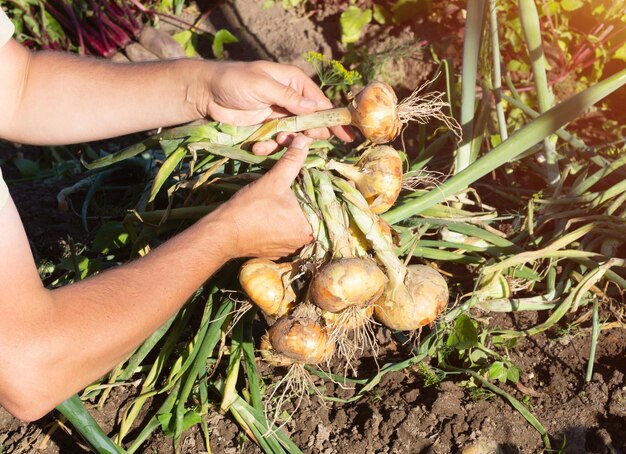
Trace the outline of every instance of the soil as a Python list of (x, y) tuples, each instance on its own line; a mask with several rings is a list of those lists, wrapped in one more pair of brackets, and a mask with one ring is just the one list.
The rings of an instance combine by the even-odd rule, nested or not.
[[(385, 375), (380, 384), (360, 400), (346, 405), (313, 398), (305, 400), (285, 429), (304, 453), (490, 453), (542, 453), (544, 445), (538, 432), (503, 399), (490, 393), (477, 393), (467, 386), (467, 377), (452, 374), (439, 384), (427, 385), (415, 367)], [(599, 339), (592, 380), (588, 383), (584, 380), (590, 348), (590, 333), (588, 329), (549, 331), (523, 340), (507, 352), (522, 372), (519, 386), (502, 385), (503, 389), (525, 403), (547, 430), (554, 450), (564, 446), (567, 453), (620, 453), (626, 451), (626, 360), (626, 331), (617, 328), (604, 331)], [(312, 50), (337, 56), (342, 50), (338, 42), (337, 13), (331, 10), (323, 22), (319, 11), (307, 16), (294, 9), (286, 10), (278, 5), (265, 10), (258, 0), (232, 0), (210, 11), (205, 25), (207, 29), (227, 28), (240, 38), (240, 43), (227, 45), (229, 58), (245, 60), (262, 58), (295, 64), (310, 72), (310, 68), (302, 62), (302, 53)], [(75, 181), (71, 176), (58, 179), (12, 184), (10, 190), (22, 218), (38, 263), (60, 257), (71, 238), (75, 242), (87, 241), (89, 237), (76, 213), (58, 211), (55, 194)], [(53, 413), (32, 424), (21, 423), (0, 407), (0, 453), (73, 453), (87, 450), (69, 428), (56, 424), (58, 415)], [(260, 453), (260, 449), (246, 438), (232, 419), (215, 411), (209, 414), (211, 451), (217, 453)], [(114, 389), (102, 410), (92, 409), (92, 414), (108, 433), (114, 433), (119, 417), (138, 390), (130, 385)], [(490, 317), (489, 325), (518, 329), (538, 323), (539, 315), (535, 313), (507, 314), (477, 313), (477, 317)], [(415, 86), (431, 74), (433, 67), (414, 63), (410, 72), (391, 67), (392, 74), (411, 74), (399, 78), (408, 86)], [(182, 435), (180, 451), (184, 453), (206, 452), (202, 434), (195, 427)], [(174, 453), (171, 439), (158, 432), (146, 442), (141, 452)], [(407, 355), (381, 330), (385, 356), (380, 361)], [(14, 154), (25, 150), (3, 149), (3, 172), (8, 180), (17, 177), (16, 169), (9, 163)], [(398, 33), (392, 40), (414, 39), (438, 40), (437, 29), (424, 27), (421, 35)], [(325, 394), (348, 399), (355, 391), (327, 382)], [(442, 51), (458, 56), (461, 35), (457, 34), (442, 46)], [(283, 372), (258, 364), (269, 382)], [(358, 371), (365, 376), (375, 373), (375, 366), (365, 360)]]

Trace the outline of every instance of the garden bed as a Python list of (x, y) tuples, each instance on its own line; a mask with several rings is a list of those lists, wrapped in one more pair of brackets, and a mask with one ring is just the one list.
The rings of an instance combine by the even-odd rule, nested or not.
[[(537, 431), (505, 398), (470, 382), (467, 375), (448, 370), (444, 377), (434, 374), (427, 359), (400, 370), (383, 375), (380, 383), (355, 402), (346, 403), (326, 401), (313, 397), (304, 400), (283, 429), (304, 453), (402, 453), (495, 452), (513, 453), (542, 452), (545, 442)], [(577, 312), (566, 315), (555, 328), (520, 339), (516, 345), (504, 350), (520, 371), (519, 383), (498, 383), (501, 389), (524, 404), (548, 432), (553, 450), (565, 446), (568, 453), (614, 453), (626, 451), (626, 361), (626, 333), (620, 321), (624, 296), (601, 307), (600, 317), (611, 321), (599, 335), (591, 381), (585, 381), (591, 345), (591, 306), (581, 306)], [(204, 25), (209, 31), (227, 27), (241, 42), (227, 45), (228, 57), (241, 60), (268, 59), (299, 65), (313, 76), (312, 68), (302, 59), (304, 52), (313, 51), (340, 58), (342, 51), (338, 26), (341, 6), (308, 14), (276, 5), (266, 8), (257, 0), (232, 0), (211, 10)], [(82, 229), (78, 208), (63, 213), (56, 209), (56, 193), (76, 182), (77, 175), (10, 184), (11, 193), (23, 219), (37, 261), (56, 261), (71, 249), (93, 241), (93, 232)], [(80, 452), (83, 446), (72, 429), (57, 426), (58, 412), (31, 424), (22, 424), (0, 408), (0, 452)], [(459, 65), (463, 43), (463, 14), (452, 7), (446, 28), (416, 18), (412, 27), (395, 29), (386, 36), (375, 36), (381, 30), (371, 29), (372, 39), (381, 52), (390, 42), (396, 46), (418, 42), (435, 46), (438, 54)], [(245, 434), (230, 415), (219, 414), (219, 402), (207, 417), (212, 453), (263, 452)], [(401, 59), (387, 59), (382, 63), (391, 83), (405, 94), (431, 77), (436, 66), (420, 49)], [(547, 320), (548, 310), (513, 313), (489, 312), (475, 308), (469, 313), (485, 326), (522, 331)], [(108, 434), (116, 432), (120, 416), (139, 391), (134, 383), (114, 388), (102, 408), (90, 411)], [(365, 356), (357, 366), (358, 377), (373, 377), (384, 363), (410, 358), (411, 352), (382, 327), (376, 330), (381, 347), (378, 363)], [(18, 149), (2, 146), (3, 173), (8, 180), (19, 178), (19, 172), (8, 163), (19, 153), (36, 160), (38, 149)], [(206, 451), (203, 433), (195, 426), (180, 437), (180, 451), (187, 454)], [(589, 116), (575, 123), (576, 132), (593, 141), (609, 140), (597, 131), (606, 118)], [(172, 439), (157, 431), (142, 445), (141, 452), (174, 452)], [(348, 401), (360, 388), (325, 381), (323, 394)], [(619, 107), (626, 96), (623, 88), (610, 99), (612, 121), (624, 122), (624, 109)], [(285, 372), (258, 362), (259, 373), (269, 383)], [(143, 409), (136, 425), (141, 426), (162, 401), (156, 399)], [(507, 201), (491, 193), (484, 202), (506, 211)], [(407, 150), (416, 143), (417, 128), (411, 127), (405, 133)], [(452, 302), (468, 291), (459, 278)], [(265, 326), (261, 317), (254, 323), (254, 329), (261, 333)], [(449, 268), (450, 274), (464, 272), (461, 264)], [(624, 244), (616, 255), (624, 258)], [(471, 446), (481, 446), (480, 451), (470, 451)], [(529, 179), (529, 188), (538, 183)]]

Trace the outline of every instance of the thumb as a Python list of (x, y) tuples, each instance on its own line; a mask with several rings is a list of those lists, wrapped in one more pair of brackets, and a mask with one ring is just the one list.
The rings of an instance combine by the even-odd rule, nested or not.
[(273, 181), (288, 188), (298, 175), (305, 162), (308, 152), (309, 145), (311, 144), (312, 140), (301, 134), (297, 134), (284, 154), (268, 173)]
[(296, 115), (311, 113), (319, 109), (317, 101), (305, 97), (299, 94), (296, 90), (273, 79), (269, 79), (267, 89), (264, 93), (265, 100), (268, 104), (281, 107)]

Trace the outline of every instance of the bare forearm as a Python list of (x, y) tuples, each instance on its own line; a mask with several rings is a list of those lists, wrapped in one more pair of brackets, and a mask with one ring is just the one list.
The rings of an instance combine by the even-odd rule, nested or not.
[[(15, 333), (11, 340), (16, 350), (22, 352), (21, 357), (14, 357), (16, 373), (22, 377), (20, 385), (32, 396), (34, 416), (27, 415), (26, 419), (36, 419), (71, 394), (81, 389), (110, 370), (179, 309), (194, 291), (229, 258), (224, 252), (224, 244), (219, 240), (227, 237), (221, 223), (206, 218), (144, 257), (124, 266), (101, 274), (76, 284), (50, 291), (42, 289), (37, 302), (29, 305), (31, 309), (27, 320), (23, 321), (23, 329)], [(20, 364), (30, 369), (19, 371)]]
[(9, 118), (13, 124), (7, 130), (8, 138), (17, 142), (48, 145), (91, 141), (159, 127), (174, 125), (200, 118), (199, 106), (205, 105), (206, 82), (214, 64), (197, 60), (184, 60), (128, 65), (52, 52), (41, 52), (30, 55), (21, 97), (17, 100), (16, 113)]

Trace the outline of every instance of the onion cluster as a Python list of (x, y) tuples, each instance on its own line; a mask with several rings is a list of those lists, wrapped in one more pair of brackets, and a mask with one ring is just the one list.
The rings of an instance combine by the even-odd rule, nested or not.
[[(261, 341), (261, 354), (268, 362), (275, 365), (316, 364), (327, 361), (334, 355), (352, 356), (356, 350), (364, 351), (364, 344), (375, 342), (371, 336), (373, 319), (393, 330), (415, 330), (434, 322), (447, 305), (449, 295), (446, 280), (435, 268), (424, 265), (406, 265), (397, 257), (391, 227), (379, 217), (396, 203), (403, 186), (403, 163), (400, 153), (390, 146), (382, 145), (396, 138), (406, 122), (417, 117), (420, 90), (400, 104), (391, 87), (379, 81), (366, 86), (347, 107), (297, 117), (278, 119), (265, 125), (251, 136), (255, 140), (263, 140), (264, 136), (278, 130), (295, 131), (314, 127), (351, 124), (357, 127), (374, 146), (367, 149), (354, 164), (332, 160), (302, 171), (302, 179), (294, 190), (315, 232), (319, 248), (307, 247), (301, 252), (300, 261), (309, 264), (295, 280), (293, 263), (277, 263), (264, 259), (254, 259), (245, 263), (240, 272), (240, 283), (250, 298), (267, 315), (276, 320)], [(298, 295), (291, 284), (298, 279)]]

